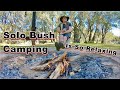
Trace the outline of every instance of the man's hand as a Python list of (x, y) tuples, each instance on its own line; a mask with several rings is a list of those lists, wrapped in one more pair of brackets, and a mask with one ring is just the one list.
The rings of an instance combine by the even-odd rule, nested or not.
[(63, 29), (63, 31), (62, 29), (60, 33), (63, 34), (65, 33), (63, 32), (67, 31)]
[(66, 32), (66, 30), (61, 33), (63, 34), (67, 33)]
[(64, 32), (66, 31), (66, 28), (65, 27), (64, 29), (60, 31)]
[(64, 34), (67, 33), (73, 32), (71, 31), (73, 30), (72, 27), (69, 27), (69, 30), (65, 31)]

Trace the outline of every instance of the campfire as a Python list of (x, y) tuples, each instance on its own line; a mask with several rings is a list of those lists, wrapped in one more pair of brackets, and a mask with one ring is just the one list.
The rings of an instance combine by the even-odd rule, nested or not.
[(62, 54), (63, 55), (57, 56), (55, 52), (53, 55), (54, 55), (54, 58), (46, 60), (47, 61), (41, 61), (43, 62), (39, 63), (39, 65), (32, 66), (31, 68), (32, 70), (36, 70), (39, 71), (37, 70), (42, 71), (50, 69), (48, 70), (50, 70), (50, 74), (48, 76), (49, 79), (57, 79), (57, 78), (65, 73), (67, 74), (65, 75), (67, 75), (69, 71), (68, 70), (69, 64), (70, 66), (70, 61), (75, 60), (73, 59), (79, 58), (78, 54), (77, 56), (73, 56), (68, 58), (67, 55), (67, 51)]

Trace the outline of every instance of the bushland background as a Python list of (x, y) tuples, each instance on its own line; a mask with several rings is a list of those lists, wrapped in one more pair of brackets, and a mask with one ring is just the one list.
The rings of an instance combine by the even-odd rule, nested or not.
[[(69, 22), (71, 22), (73, 29), (72, 35), (71, 44), (76, 44), (84, 46), (96, 46), (102, 48), (106, 48), (118, 50), (120, 49), (120, 12), (118, 11), (76, 11), (38, 11), (34, 12), (30, 11), (0, 11), (0, 46), (8, 45), (15, 46), (20, 46), (18, 45), (24, 46), (31, 45), (31, 41), (21, 40), (4, 40), (3, 35), (4, 32), (7, 31), (10, 33), (14, 33), (17, 31), (24, 33), (26, 33), (27, 36), (30, 30), (32, 30), (31, 27), (36, 27), (36, 32), (45, 33), (52, 31), (51, 32), (55, 33), (56, 41), (58, 41), (58, 36), (59, 36), (56, 30), (57, 27), (60, 22), (59, 18), (63, 15), (66, 15), (70, 17)], [(45, 40), (47, 41), (41, 40), (37, 41), (36, 39), (35, 44), (39, 46), (43, 46), (54, 47), (54, 41), (52, 40)]]

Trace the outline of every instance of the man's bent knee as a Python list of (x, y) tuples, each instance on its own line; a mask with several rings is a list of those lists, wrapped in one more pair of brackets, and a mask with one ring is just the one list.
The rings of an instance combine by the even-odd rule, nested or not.
[(60, 42), (63, 42), (64, 40), (64, 38), (61, 34), (60, 38)]
[(67, 39), (66, 35), (64, 38), (64, 41), (68, 40)]

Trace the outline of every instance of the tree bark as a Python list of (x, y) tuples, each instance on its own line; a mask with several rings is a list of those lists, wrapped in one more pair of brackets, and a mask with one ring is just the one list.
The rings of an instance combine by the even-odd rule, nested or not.
[(95, 40), (95, 38), (98, 30), (97, 26), (98, 28), (98, 24), (97, 23), (96, 27), (92, 40), (93, 43)]
[[(36, 31), (36, 12), (34, 11), (32, 15), (32, 24), (31, 31)], [(32, 40), (32, 45), (35, 45), (35, 40)]]
[(80, 43), (80, 30), (78, 30), (78, 27), (76, 21), (74, 21), (74, 43)]
[(102, 44), (105, 43), (105, 39), (104, 41), (105, 37), (105, 35), (103, 33), (101, 42)]
[(102, 31), (102, 38), (101, 43), (105, 43), (105, 37), (108, 30), (107, 27), (103, 26)]

